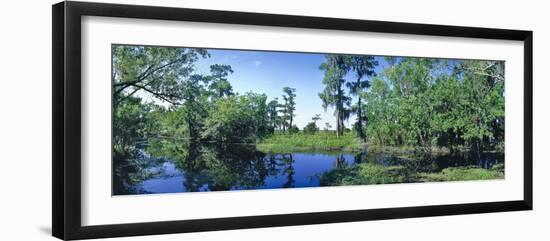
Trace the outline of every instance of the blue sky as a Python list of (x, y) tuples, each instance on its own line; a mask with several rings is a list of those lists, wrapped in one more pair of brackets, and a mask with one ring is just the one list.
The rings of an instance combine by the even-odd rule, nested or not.
[[(257, 51), (225, 50), (219, 50), (209, 49), (210, 58), (200, 59), (196, 65), (196, 71), (201, 74), (209, 74), (209, 65), (216, 64), (225, 64), (230, 65), (234, 71), (228, 78), (235, 92), (242, 94), (247, 92), (264, 93), (268, 96), (268, 101), (278, 97), (280, 102), (282, 99), (282, 91), (283, 87), (288, 86), (296, 89), (296, 110), (295, 123), (301, 129), (308, 123), (315, 114), (321, 114), (321, 120), (317, 122), (319, 126), (324, 127), (324, 122), (329, 122), (334, 130), (335, 124), (335, 118), (333, 115), (333, 109), (328, 107), (326, 113), (322, 107), (322, 103), (318, 95), (324, 88), (322, 81), (324, 72), (318, 69), (320, 65), (324, 60), (324, 54)], [(376, 57), (380, 64), (375, 71), (380, 71), (386, 64), (382, 57)], [(349, 126), (356, 118), (352, 116), (346, 125)], [(349, 78), (354, 77), (350, 74)]]

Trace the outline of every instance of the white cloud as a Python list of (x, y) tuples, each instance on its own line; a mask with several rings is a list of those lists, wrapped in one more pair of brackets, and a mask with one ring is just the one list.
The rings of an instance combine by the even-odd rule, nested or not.
[(262, 62), (258, 60), (257, 60), (253, 62), (255, 66), (258, 66), (262, 64)]

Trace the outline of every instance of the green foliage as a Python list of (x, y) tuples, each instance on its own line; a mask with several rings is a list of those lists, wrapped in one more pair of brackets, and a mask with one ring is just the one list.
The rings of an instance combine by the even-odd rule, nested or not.
[(141, 104), (141, 99), (133, 97), (129, 97), (122, 101), (114, 111), (113, 116), (114, 119), (113, 124), (113, 146), (116, 156), (128, 156), (133, 154), (135, 150), (135, 146), (145, 137), (149, 128), (149, 121), (150, 119), (148, 114), (150, 107), (147, 105)]
[(398, 166), (387, 166), (369, 163), (362, 163), (356, 165), (333, 169), (332, 171), (323, 173), (320, 177), (320, 182), (321, 186), (355, 185), (385, 184), (396, 183), (401, 183), (405, 182), (407, 176), (405, 168)]
[[(486, 150), (502, 151), (504, 147), (504, 62), (479, 60), (451, 60), (399, 57), (387, 57), (385, 69), (374, 72), (378, 64), (374, 56), (337, 55), (329, 53), (319, 68), (325, 73), (322, 81), (323, 89), (318, 95), (325, 110), (332, 107), (336, 123), (335, 129), (327, 122), (317, 125), (321, 118), (317, 113), (301, 132), (295, 122), (295, 117), (304, 114), (296, 111), (297, 89), (288, 86), (283, 88), (280, 97), (269, 100), (264, 93), (235, 93), (228, 77), (234, 72), (230, 65), (213, 64), (208, 74), (197, 74), (194, 64), (200, 59), (210, 56), (204, 49), (113, 45), (112, 49), (113, 131), (113, 159), (115, 175), (126, 182), (114, 183), (115, 188), (123, 189), (151, 174), (143, 172), (150, 165), (140, 161), (144, 150), (155, 158), (168, 157), (176, 162), (178, 168), (186, 172), (184, 185), (187, 190), (201, 190), (206, 182), (209, 190), (227, 190), (233, 187), (260, 186), (268, 173), (277, 170), (268, 167), (263, 152), (284, 153), (299, 151), (345, 151), (367, 150), (371, 152), (418, 153), (419, 148), (424, 152), (451, 153), (467, 149), (478, 154)], [(411, 171), (418, 162), (408, 161), (399, 166), (387, 166), (359, 161), (357, 165), (348, 166), (342, 154), (334, 163), (337, 168), (320, 176), (322, 185), (350, 185), (434, 181), (475, 180), (504, 178), (504, 167), (498, 165), (489, 170), (471, 167), (450, 167), (436, 173), (423, 169), (420, 174), (411, 175)], [(271, 166), (281, 162), (288, 179), (284, 186), (289, 188), (294, 181), (293, 158), (291, 154), (271, 155)], [(351, 126), (343, 124), (354, 114), (358, 119)], [(235, 143), (245, 144), (235, 148)]]
[(300, 130), (299, 129), (296, 125), (291, 126), (288, 130), (288, 133), (293, 134), (299, 133)]
[(256, 123), (256, 113), (253, 107), (250, 99), (245, 96), (232, 96), (217, 100), (209, 111), (205, 123), (205, 129), (201, 136), (208, 140), (232, 143), (238, 143), (253, 142), (257, 136), (255, 125)]
[[(143, 140), (148, 136), (170, 133), (170, 135), (179, 135), (185, 130), (191, 137), (197, 130), (188, 127), (190, 126), (201, 128), (199, 123), (201, 106), (195, 102), (200, 99), (202, 78), (192, 75), (193, 66), (199, 57), (207, 57), (208, 53), (204, 49), (188, 48), (174, 48), (139, 46), (120, 45), (112, 45), (112, 63), (113, 115), (113, 136), (114, 158), (115, 162), (128, 159), (135, 155), (134, 150), (139, 142)], [(161, 111), (161, 105), (169, 107), (173, 110), (183, 103), (185, 110), (178, 111), (178, 116), (173, 116), (172, 113)], [(188, 119), (181, 118), (184, 113), (192, 113), (185, 115)], [(166, 119), (162, 113), (168, 113)], [(151, 99), (147, 102), (143, 99)]]
[(314, 134), (318, 132), (319, 130), (319, 128), (317, 127), (315, 122), (311, 122), (309, 123), (304, 127), (303, 132), (306, 134)]
[(150, 113), (150, 120), (152, 123), (151, 137), (162, 138), (185, 139), (190, 139), (189, 134), (189, 127), (186, 121), (186, 117), (187, 113), (184, 108), (180, 108), (169, 111), (162, 108), (157, 108)]
[(278, 109), (279, 105), (278, 100), (276, 97), (275, 99), (270, 101), (267, 105), (266, 107), (266, 111), (268, 123), (268, 131), (266, 131), (270, 134), (274, 134), (275, 130), (279, 128), (281, 122), (281, 118), (278, 114)]
[(320, 177), (321, 185), (326, 186), (351, 185), (389, 184), (395, 183), (418, 182), (431, 182), (454, 181), (489, 180), (500, 179), (504, 178), (504, 172), (498, 166), (491, 169), (485, 169), (473, 166), (471, 167), (449, 167), (437, 172), (426, 173), (428, 172), (418, 173), (405, 166), (387, 166), (371, 163), (361, 163), (356, 165), (339, 167), (324, 173)]
[[(243, 94), (234, 93), (228, 77), (233, 71), (232, 66), (216, 64), (210, 66), (210, 73), (206, 75), (195, 74), (194, 65), (197, 60), (209, 56), (205, 50), (192, 48), (174, 48), (114, 45), (112, 82), (113, 92), (113, 144), (116, 158), (124, 159), (131, 156), (140, 142), (148, 138), (171, 138), (198, 142), (207, 141), (234, 143), (258, 143), (264, 146), (323, 149), (340, 148), (355, 148), (369, 146), (397, 146), (420, 147), (427, 151), (445, 147), (452, 151), (466, 147), (478, 152), (485, 150), (503, 150), (504, 143), (504, 63), (497, 61), (444, 60), (419, 58), (387, 57), (389, 65), (377, 74), (374, 70), (378, 63), (372, 56), (326, 55), (324, 63), (319, 68), (325, 72), (322, 82), (324, 88), (319, 94), (323, 108), (333, 107), (336, 120), (335, 132), (328, 121), (322, 128), (316, 124), (321, 119), (319, 114), (314, 116), (301, 133), (295, 123), (296, 109), (296, 88), (283, 87), (281, 99), (268, 100), (265, 94), (252, 92)], [(354, 113), (358, 120), (350, 125), (358, 138), (354, 138), (344, 123)], [(352, 97), (358, 101), (352, 106)]]
[[(133, 148), (139, 140), (150, 138), (172, 138), (188, 141), (213, 141), (243, 143), (253, 143), (258, 138), (274, 132), (280, 126), (280, 120), (284, 121), (283, 128), (287, 128), (294, 133), (299, 132), (293, 122), (295, 107), (295, 88), (284, 87), (284, 116), (278, 116), (280, 105), (276, 99), (268, 103), (266, 94), (247, 93), (241, 96), (234, 93), (228, 77), (233, 71), (232, 66), (215, 64), (210, 66), (210, 75), (194, 74), (194, 63), (201, 57), (209, 57), (208, 53), (201, 49), (173, 48), (134, 46), (117, 46), (113, 47), (113, 78), (115, 123), (113, 132), (117, 142), (115, 152)], [(151, 99), (150, 108), (142, 108), (144, 101), (134, 95)]]
[(371, 143), (382, 145), (401, 145), (420, 146), (427, 150), (434, 146), (445, 146), (453, 149), (463, 146), (467, 146), (478, 152), (484, 149), (494, 149), (503, 143), (504, 129), (504, 90), (502, 62), (494, 61), (453, 61), (418, 58), (392, 58), (392, 66), (385, 69), (379, 76), (372, 79), (372, 86), (369, 92), (363, 93), (367, 102), (368, 109), (365, 108), (369, 122), (366, 128)]
[(234, 94), (232, 90), (232, 86), (227, 79), (227, 76), (233, 72), (232, 68), (228, 65), (223, 65), (215, 64), (210, 67), (211, 74), (208, 78), (212, 81), (208, 88), (212, 91), (213, 98), (221, 98), (225, 96), (230, 96)]
[(420, 180), (426, 182), (454, 181), (482, 180), (500, 179), (504, 178), (504, 172), (499, 170), (493, 169), (485, 169), (477, 167), (451, 167), (443, 169), (440, 173), (420, 173), (419, 176)]
[(144, 139), (154, 127), (153, 121), (149, 114), (149, 112), (152, 107), (148, 104), (142, 104), (140, 98), (132, 97), (128, 97), (118, 103), (117, 108), (113, 108), (113, 136), (112, 140), (113, 154), (113, 164), (115, 179), (120, 181), (113, 183), (113, 187), (117, 190), (123, 190), (137, 181), (142, 177), (146, 177), (147, 173), (142, 172), (148, 167), (142, 163), (129, 162), (128, 160), (132, 158), (140, 152), (138, 150)]
[(162, 102), (166, 102), (174, 104), (178, 103), (181, 97), (181, 85), (185, 78), (191, 74), (193, 70), (193, 65), (199, 57), (204, 57), (208, 56), (206, 50), (194, 48), (176, 48), (122, 45), (113, 45), (112, 50), (112, 58), (113, 69), (112, 73), (113, 95), (113, 99), (115, 103), (115, 108), (117, 103), (139, 92), (145, 95), (151, 96)]

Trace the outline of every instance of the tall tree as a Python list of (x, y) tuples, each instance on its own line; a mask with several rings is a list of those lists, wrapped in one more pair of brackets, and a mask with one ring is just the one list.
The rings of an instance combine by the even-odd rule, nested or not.
[(288, 119), (289, 123), (289, 127), (293, 127), (293, 117), (295, 116), (294, 112), (296, 108), (295, 106), (296, 104), (295, 100), (296, 94), (296, 88), (284, 87), (282, 91), (286, 94), (283, 94), (283, 98), (285, 102), (285, 110), (286, 118), (284, 119)]
[(211, 83), (209, 89), (213, 92), (213, 96), (215, 99), (224, 97), (225, 96), (230, 96), (234, 94), (231, 85), (227, 79), (228, 75), (234, 73), (230, 65), (225, 65), (215, 64), (210, 66), (211, 76)]
[(260, 138), (267, 134), (269, 127), (267, 112), (267, 103), (266, 105), (267, 98), (267, 94), (258, 94), (251, 92), (246, 92), (246, 96), (249, 103), (249, 106), (254, 114), (254, 118), (255, 122), (254, 127), (256, 136)]
[(366, 91), (366, 89), (370, 87), (370, 83), (368, 77), (376, 75), (374, 69), (378, 64), (378, 63), (373, 56), (351, 55), (346, 57), (349, 68), (354, 72), (356, 79), (354, 82), (349, 82), (345, 85), (349, 88), (350, 94), (357, 96), (357, 107), (355, 110), (357, 117), (356, 129), (359, 137), (364, 143), (366, 140), (366, 136), (363, 127), (363, 123), (364, 117), (362, 111), (362, 97), (361, 93)]
[(278, 100), (278, 98), (275, 98), (268, 103), (266, 108), (267, 110), (268, 119), (271, 127), (271, 131), (269, 132), (273, 133), (276, 130), (279, 123), (278, 113), (277, 109), (279, 105)]
[(279, 103), (277, 107), (278, 109), (278, 113), (280, 113), (279, 120), (279, 125), (283, 132), (285, 132), (288, 126), (288, 122), (287, 124), (288, 119), (288, 115), (286, 107), (287, 105), (288, 100), (284, 99), (282, 99), (286, 102), (282, 103)]
[(350, 69), (346, 62), (346, 57), (343, 55), (334, 55), (330, 54), (325, 56), (325, 62), (321, 64), (320, 69), (324, 71), (325, 73), (322, 83), (323, 83), (325, 87), (319, 96), (322, 101), (325, 112), (329, 106), (334, 107), (334, 115), (336, 118), (336, 132), (337, 138), (343, 134), (344, 126), (344, 122), (349, 116), (350, 112), (349, 107), (351, 99), (345, 92), (343, 88), (345, 83), (344, 77)]
[(183, 82), (182, 88), (183, 88), (182, 100), (184, 101), (181, 108), (183, 111), (185, 122), (187, 125), (188, 134), (188, 138), (193, 141), (197, 141), (200, 136), (203, 126), (203, 122), (206, 117), (207, 110), (206, 106), (207, 98), (206, 91), (204, 87), (208, 82), (208, 78), (204, 77), (205, 76), (195, 74), (190, 76), (187, 80)]

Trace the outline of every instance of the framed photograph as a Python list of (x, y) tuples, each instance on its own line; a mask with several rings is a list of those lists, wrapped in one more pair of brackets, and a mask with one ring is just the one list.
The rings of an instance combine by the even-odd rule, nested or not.
[(63, 239), (79, 239), (359, 221), (524, 210), (532, 210), (532, 31), (527, 31), (283, 15), (67, 1), (53, 5), (53, 236)]

